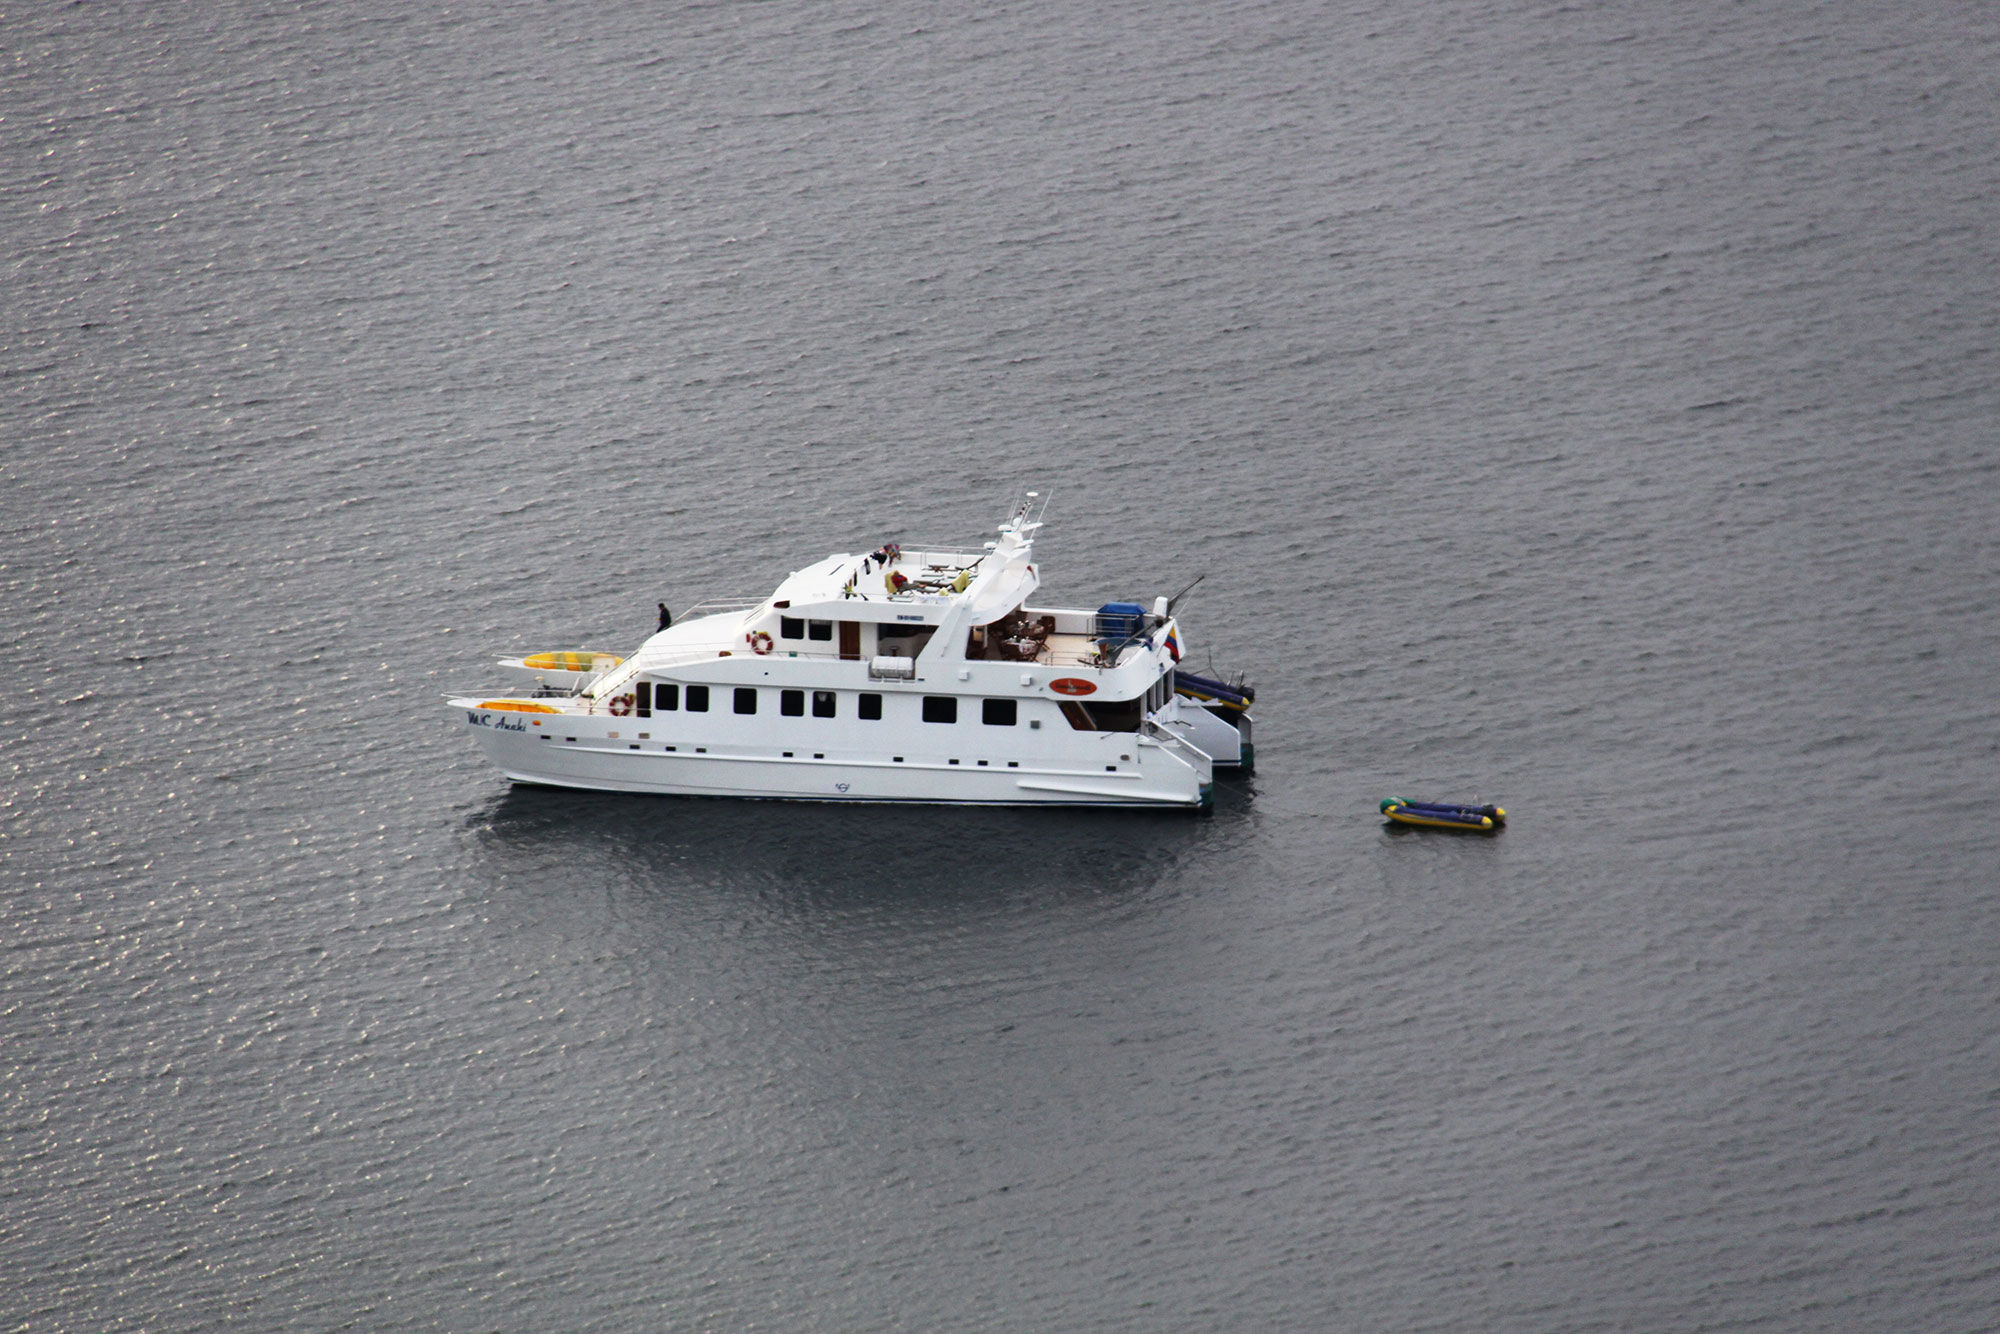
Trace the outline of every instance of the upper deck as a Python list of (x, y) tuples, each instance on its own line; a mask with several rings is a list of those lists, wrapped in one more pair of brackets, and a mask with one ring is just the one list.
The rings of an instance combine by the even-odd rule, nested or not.
[(765, 603), (769, 608), (799, 616), (831, 616), (870, 623), (939, 624), (957, 610), (969, 624), (989, 624), (1022, 605), (1039, 584), (1027, 541), (992, 543), (982, 552), (939, 548), (914, 549), (888, 544), (869, 553), (837, 554), (790, 574)]
[(645, 673), (688, 682), (780, 679), (797, 686), (861, 678), (942, 684), (959, 693), (1014, 693), (1046, 686), (1033, 669), (1042, 667), (1050, 679), (1081, 672), (1109, 699), (1143, 695), (1171, 665), (1172, 621), (1161, 614), (1123, 618), (1121, 632), (1107, 636), (1093, 611), (1029, 607), (1027, 600), (1040, 584), (1031, 546), (1038, 525), (1022, 506), (983, 549), (887, 543), (870, 552), (834, 554), (788, 575), (768, 598), (705, 601), (645, 641), (624, 664), (597, 675), (581, 688), (588, 700), (611, 696)]

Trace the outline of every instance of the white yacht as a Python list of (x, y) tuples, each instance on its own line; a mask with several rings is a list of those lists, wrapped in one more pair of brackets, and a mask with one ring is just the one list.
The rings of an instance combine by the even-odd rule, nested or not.
[(514, 782), (637, 793), (842, 801), (1207, 808), (1215, 767), (1249, 767), (1253, 754), (1248, 687), (1176, 673), (1187, 646), (1168, 597), (1078, 611), (1030, 605), (1039, 583), (1032, 547), (1042, 508), (1032, 491), (981, 550), (912, 550), (891, 542), (869, 553), (834, 555), (791, 575), (767, 598), (704, 603), (623, 656), (585, 652), (541, 655), (501, 662), (519, 684), (513, 694), (451, 699), (492, 760)]

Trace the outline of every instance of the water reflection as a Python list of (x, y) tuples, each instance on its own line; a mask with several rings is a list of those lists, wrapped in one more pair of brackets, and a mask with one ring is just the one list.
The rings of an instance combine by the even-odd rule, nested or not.
[[(563, 1005), (602, 995), (610, 1013), (669, 1023), (686, 1044), (777, 1029), (797, 1032), (781, 1060), (821, 1067), (814, 1045), (860, 1041), (851, 1030), (945, 1004), (1016, 1011), (1087, 991), (1129, 966), (1128, 952), (1186, 959), (1224, 930), (1212, 890), (1241, 871), (1228, 842), (1254, 834), (1247, 802), (1231, 796), (1208, 818), (1181, 813), (824, 804), (663, 798), (519, 788), (496, 796), (466, 820), (464, 902), (485, 925), (476, 938), (489, 953), (476, 967), (529, 975)], [(848, 1077), (838, 1061), (823, 1077), (838, 1084)], [(882, 1055), (889, 1068), (910, 1058)]]
[(1210, 817), (1171, 812), (867, 805), (665, 798), (513, 786), (467, 820), (478, 863), (502, 881), (524, 874), (570, 882), (628, 881), (662, 890), (701, 887), (729, 895), (774, 896), (795, 906), (841, 907), (997, 903), (1128, 894), (1157, 884), (1193, 856), (1231, 841), (1249, 830), (1247, 793), (1225, 786)]

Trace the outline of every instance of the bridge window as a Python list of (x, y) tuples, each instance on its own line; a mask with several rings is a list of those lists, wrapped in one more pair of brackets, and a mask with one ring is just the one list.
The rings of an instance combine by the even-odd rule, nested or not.
[(708, 711), (710, 706), (710, 688), (705, 685), (689, 685), (686, 689), (686, 701), (685, 706), (688, 711)]
[(880, 720), (883, 715), (883, 696), (877, 693), (864, 692), (858, 695), (857, 716), (864, 720)]
[(804, 716), (804, 691), (796, 689), (785, 689), (780, 691), (781, 715), (793, 717)]
[(679, 709), (679, 694), (680, 688), (678, 684), (659, 683), (654, 686), (654, 708), (661, 711), (673, 711)]
[(755, 687), (736, 687), (734, 691), (733, 707), (736, 714), (755, 714), (757, 710), (757, 700), (758, 692)]
[(781, 617), (780, 626), (780, 637), (789, 640), (797, 640), (805, 637), (805, 623), (803, 618)]
[(827, 718), (836, 717), (836, 695), (834, 691), (814, 690), (812, 712), (815, 717)]
[(816, 620), (809, 620), (807, 624), (809, 639), (815, 641), (831, 641), (833, 637), (833, 625), (832, 621)]

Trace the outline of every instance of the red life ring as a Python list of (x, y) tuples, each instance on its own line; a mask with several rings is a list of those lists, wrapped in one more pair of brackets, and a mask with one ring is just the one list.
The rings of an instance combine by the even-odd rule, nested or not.
[(773, 650), (774, 642), (772, 635), (768, 632), (762, 630), (746, 634), (746, 639), (753, 653), (761, 656), (769, 654)]
[(626, 716), (631, 712), (634, 703), (633, 696), (629, 694), (624, 694), (612, 698), (609, 704), (609, 710), (612, 715), (621, 717)]

